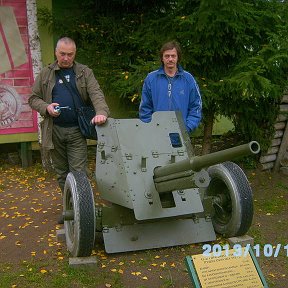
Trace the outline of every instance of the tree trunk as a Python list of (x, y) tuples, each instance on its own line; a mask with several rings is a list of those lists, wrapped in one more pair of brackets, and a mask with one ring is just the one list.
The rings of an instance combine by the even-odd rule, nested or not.
[(211, 152), (212, 144), (212, 135), (214, 119), (214, 113), (211, 113), (211, 114), (205, 117), (204, 130), (204, 134), (203, 138), (201, 155), (203, 155), (207, 154)]

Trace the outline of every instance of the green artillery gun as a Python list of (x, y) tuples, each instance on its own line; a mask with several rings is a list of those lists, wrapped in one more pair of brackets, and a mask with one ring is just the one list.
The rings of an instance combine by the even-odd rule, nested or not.
[(253, 204), (252, 193), (248, 180), (240, 167), (232, 162), (224, 162), (239, 156), (257, 154), (260, 150), (259, 144), (255, 141), (229, 149), (201, 156), (194, 156), (193, 149), (180, 114), (176, 112), (155, 112), (150, 123), (144, 123), (137, 119), (117, 119), (109, 118), (106, 124), (96, 127), (98, 138), (96, 158), (96, 175), (97, 187), (101, 197), (108, 205), (101, 207), (94, 204), (93, 190), (84, 172), (72, 172), (68, 174), (63, 195), (63, 204), (64, 226), (67, 248), (74, 257), (90, 256), (95, 245), (96, 232), (102, 232), (106, 253), (114, 253), (214, 241), (217, 233), (230, 237), (244, 235), (250, 228), (253, 216)]

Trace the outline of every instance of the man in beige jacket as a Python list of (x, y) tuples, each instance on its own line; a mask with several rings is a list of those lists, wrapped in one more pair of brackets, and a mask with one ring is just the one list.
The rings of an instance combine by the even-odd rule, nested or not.
[[(73, 88), (78, 90), (83, 102), (92, 104), (95, 108), (96, 114), (91, 122), (95, 125), (100, 125), (106, 122), (109, 113), (109, 109), (106, 103), (104, 95), (91, 69), (84, 65), (74, 61), (76, 53), (76, 43), (70, 38), (64, 37), (58, 40), (55, 51), (55, 55), (57, 59), (54, 63), (44, 67), (35, 80), (32, 90), (32, 94), (28, 101), (31, 108), (39, 112), (44, 118), (42, 125), (42, 148), (51, 151), (53, 165), (57, 174), (57, 179), (60, 187), (63, 192), (67, 174), (71, 171), (86, 171), (87, 159), (87, 144), (86, 140), (82, 135), (79, 128), (76, 111), (74, 103), (76, 96), (73, 101), (71, 93), (66, 85), (74, 86)], [(55, 106), (66, 107), (68, 109), (62, 109), (58, 112)], [(64, 83), (63, 76), (65, 77), (68, 83)]]

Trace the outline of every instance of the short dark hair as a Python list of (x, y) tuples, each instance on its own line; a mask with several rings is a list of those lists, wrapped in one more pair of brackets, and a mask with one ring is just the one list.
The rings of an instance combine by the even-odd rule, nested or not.
[(178, 42), (173, 40), (174, 41), (165, 42), (167, 43), (163, 44), (160, 50), (160, 59), (162, 63), (162, 61), (163, 53), (168, 50), (171, 50), (175, 48), (177, 52), (178, 60), (178, 62), (180, 62), (182, 53), (181, 50), (180, 46)]

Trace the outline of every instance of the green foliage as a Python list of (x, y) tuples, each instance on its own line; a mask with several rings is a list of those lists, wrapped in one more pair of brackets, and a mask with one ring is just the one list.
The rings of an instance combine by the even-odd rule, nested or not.
[(54, 19), (52, 14), (50, 10), (46, 7), (44, 7), (37, 10), (37, 16), (40, 26), (44, 26), (49, 28), (47, 29), (51, 32), (53, 32), (53, 27), (56, 20), (57, 19)]
[(103, 88), (121, 99), (124, 103), (131, 102), (135, 104), (135, 112), (138, 108), (143, 81), (147, 73), (157, 68), (160, 64), (158, 52), (163, 42), (174, 39), (180, 42), (183, 51), (182, 66), (193, 74), (198, 81), (202, 95), (204, 120), (210, 115), (222, 114), (232, 119), (236, 128), (246, 141), (253, 139), (259, 141), (262, 147), (266, 148), (273, 133), (273, 124), (278, 112), (279, 100), (287, 83), (287, 54), (288, 6), (287, 1), (243, 0), (200, 0), (190, 1), (186, 0), (170, 1), (119, 0), (107, 1), (91, 0), (72, 3), (78, 9), (69, 20), (61, 14), (53, 17), (45, 12), (40, 15), (43, 23), (52, 23), (54, 34), (60, 35), (65, 34), (75, 38), (78, 46), (77, 59), (92, 67)]
[(181, 18), (181, 30), (185, 38), (186, 48), (193, 56), (194, 62), (190, 62), (191, 67), (187, 66), (198, 76), (203, 98), (203, 110), (205, 118), (212, 113), (225, 115), (233, 120), (236, 128), (242, 135), (243, 139), (247, 141), (254, 139), (259, 141), (264, 151), (267, 147), (273, 134), (273, 125), (278, 112), (279, 100), (287, 83), (286, 79), (287, 67), (287, 41), (283, 37), (287, 28), (287, 23), (279, 16), (284, 4), (271, 1), (234, 1), (232, 5), (225, 1), (202, 1), (195, 13)]

